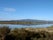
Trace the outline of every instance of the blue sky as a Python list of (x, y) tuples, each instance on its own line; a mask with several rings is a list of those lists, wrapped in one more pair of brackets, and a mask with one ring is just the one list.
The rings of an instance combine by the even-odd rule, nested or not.
[(0, 20), (13, 20), (26, 19), (32, 19), (45, 20), (53, 20), (53, 0), (0, 0)]

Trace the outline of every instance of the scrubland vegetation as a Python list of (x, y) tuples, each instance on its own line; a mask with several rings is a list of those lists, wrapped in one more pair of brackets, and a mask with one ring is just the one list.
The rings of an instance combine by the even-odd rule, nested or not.
[(36, 28), (38, 29), (34, 28), (19, 28), (11, 29), (8, 27), (0, 27), (0, 40), (53, 40), (53, 32), (51, 32), (47, 31), (51, 29), (52, 28), (48, 29), (50, 28)]

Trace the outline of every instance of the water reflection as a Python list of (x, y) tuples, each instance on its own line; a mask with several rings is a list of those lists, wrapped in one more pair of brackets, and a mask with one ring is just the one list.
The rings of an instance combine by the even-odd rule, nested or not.
[(30, 28), (28, 27), (37, 28), (41, 28), (39, 27), (43, 28), (53, 25), (53, 24), (48, 24), (36, 25), (22, 25), (10, 24), (0, 24), (0, 27), (5, 26), (9, 26), (11, 28), (27, 28), (25, 27)]

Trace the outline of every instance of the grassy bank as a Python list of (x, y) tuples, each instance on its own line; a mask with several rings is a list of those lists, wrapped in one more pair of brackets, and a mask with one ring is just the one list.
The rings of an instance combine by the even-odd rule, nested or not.
[(13, 30), (8, 27), (0, 27), (0, 40), (53, 40), (53, 28), (49, 27), (51, 28), (19, 28), (21, 29), (17, 28), (13, 29)]

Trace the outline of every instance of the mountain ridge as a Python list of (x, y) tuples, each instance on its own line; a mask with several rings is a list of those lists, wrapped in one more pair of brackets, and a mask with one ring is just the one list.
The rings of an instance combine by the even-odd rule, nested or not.
[(53, 21), (52, 21), (40, 20), (28, 19), (23, 19), (19, 20), (12, 20), (4, 21), (0, 21), (0, 23), (6, 23), (9, 24), (7, 23), (14, 24), (51, 24), (52, 23), (53, 25)]

